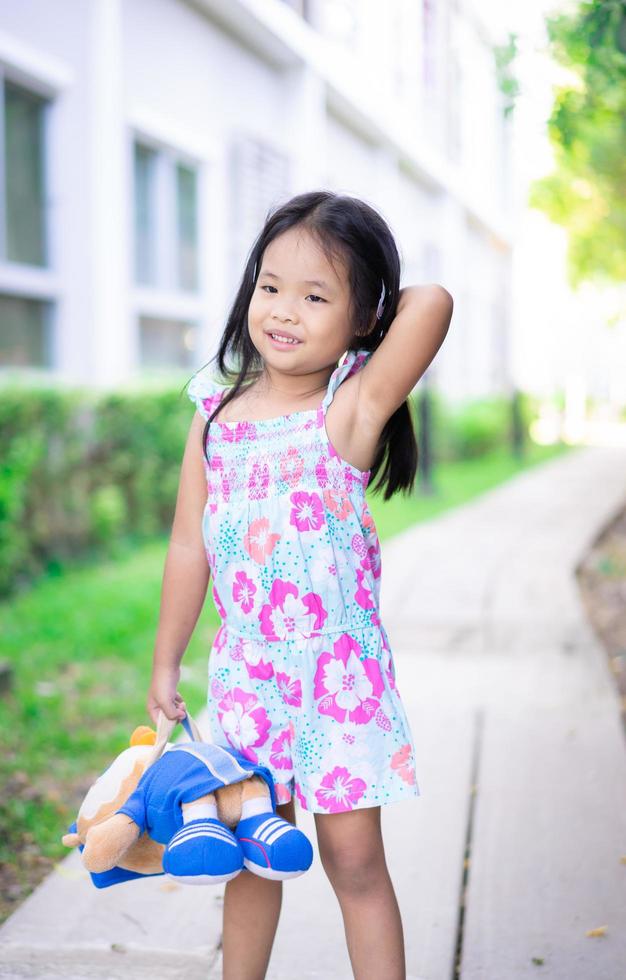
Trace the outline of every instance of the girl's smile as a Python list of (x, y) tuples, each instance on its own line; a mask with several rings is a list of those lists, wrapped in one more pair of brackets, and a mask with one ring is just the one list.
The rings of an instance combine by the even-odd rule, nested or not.
[(272, 332), (268, 332), (267, 335), (272, 343), (276, 348), (285, 350), (299, 345), (301, 341), (292, 338), (292, 335), (286, 333)]

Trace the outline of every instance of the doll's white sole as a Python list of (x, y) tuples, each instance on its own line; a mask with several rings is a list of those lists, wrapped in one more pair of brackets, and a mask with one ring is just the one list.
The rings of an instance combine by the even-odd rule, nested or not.
[(210, 875), (182, 876), (178, 876), (165, 872), (166, 876), (172, 880), (183, 884), (200, 885), (204, 885), (217, 884), (229, 881), (240, 873), (242, 869), (240, 868), (228, 874), (212, 876)]
[(244, 864), (247, 869), (253, 873), (264, 878), (272, 880), (284, 880), (294, 878), (305, 873), (303, 869), (290, 872), (283, 871), (279, 871), (262, 867), (244, 857)]

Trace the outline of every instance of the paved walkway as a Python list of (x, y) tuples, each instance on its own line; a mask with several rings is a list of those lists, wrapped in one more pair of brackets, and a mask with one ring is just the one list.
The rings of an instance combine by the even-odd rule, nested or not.
[[(409, 980), (451, 980), (460, 949), (460, 980), (623, 980), (626, 973), (626, 851), (626, 746), (619, 715), (620, 703), (605, 656), (583, 614), (572, 572), (592, 541), (620, 507), (626, 493), (626, 448), (587, 448), (531, 470), (465, 506), (404, 534), (383, 545), (382, 614), (394, 651), (398, 683), (414, 732), (421, 797), (382, 809), (387, 856), (403, 916)], [(78, 978), (219, 978), (222, 887), (199, 889), (153, 879), (96, 891), (73, 853), (0, 929), (0, 977)], [(340, 912), (315, 850), (314, 865), (306, 875), (285, 884), (283, 908), (267, 980), (351, 980)], [(300, 810), (297, 820), (315, 845), (314, 818)], [(604, 936), (588, 937), (586, 931), (605, 925)]]

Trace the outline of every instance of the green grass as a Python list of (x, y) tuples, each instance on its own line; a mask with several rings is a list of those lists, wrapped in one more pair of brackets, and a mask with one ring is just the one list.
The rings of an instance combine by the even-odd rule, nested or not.
[[(90, 565), (79, 562), (39, 581), (27, 592), (0, 606), (0, 629), (4, 656), (13, 664), (14, 677), (11, 692), (0, 700), (0, 724), (4, 748), (0, 764), (0, 783), (8, 787), (0, 801), (0, 858), (11, 870), (11, 902), (3, 904), (5, 915), (16, 899), (24, 896), (53, 862), (68, 853), (59, 841), (92, 781), (128, 743), (129, 735), (137, 725), (151, 723), (145, 709), (167, 540), (164, 536), (149, 543), (120, 545), (115, 559)], [(368, 501), (382, 541), (414, 524), (456, 506), (561, 451), (534, 447), (522, 466), (502, 452), (474, 461), (438, 466), (435, 495), (398, 495), (386, 504), (368, 492)], [(184, 658), (180, 685), (192, 715), (200, 712), (206, 697), (207, 655), (220, 622), (210, 592)], [(37, 866), (35, 857), (44, 855), (44, 866)], [(0, 919), (4, 910), (0, 896)]]
[[(0, 866), (6, 861), (12, 868), (8, 889), (13, 899), (24, 897), (39, 868), (28, 858), (37, 850), (52, 862), (68, 853), (59, 839), (73, 818), (91, 782), (126, 745), (136, 725), (152, 723), (145, 709), (167, 539), (160, 540), (123, 550), (116, 560), (68, 570), (60, 575), (40, 580), (31, 590), (0, 607), (3, 655), (13, 663), (14, 677), (11, 693), (0, 700), (0, 729), (3, 734), (0, 782), (6, 789), (0, 800)], [(206, 602), (186, 654), (180, 681), (192, 714), (200, 711), (206, 694), (205, 679), (207, 656), (219, 619), (211, 599)], [(6, 895), (0, 898), (0, 919), (12, 909)], [(6, 873), (0, 877), (0, 892), (5, 879)]]

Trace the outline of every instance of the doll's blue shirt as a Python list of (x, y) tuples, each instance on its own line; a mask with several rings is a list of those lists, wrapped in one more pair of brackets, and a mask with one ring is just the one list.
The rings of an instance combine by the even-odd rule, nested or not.
[(150, 837), (159, 843), (166, 844), (183, 825), (182, 805), (225, 786), (249, 778), (246, 773), (250, 772), (264, 778), (270, 790), (272, 809), (276, 807), (275, 789), (272, 776), (267, 768), (247, 760), (239, 753), (211, 743), (192, 742), (173, 745), (143, 774), (135, 790), (116, 812), (128, 815), (138, 824), (141, 833), (147, 831)]

